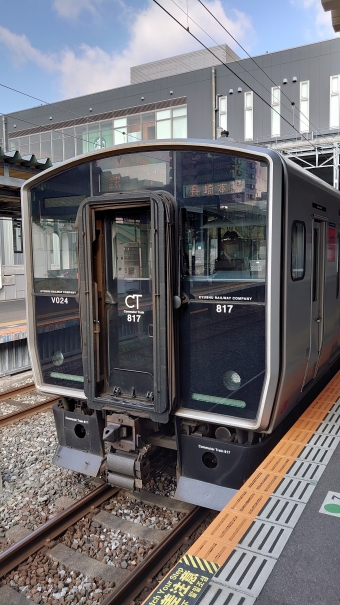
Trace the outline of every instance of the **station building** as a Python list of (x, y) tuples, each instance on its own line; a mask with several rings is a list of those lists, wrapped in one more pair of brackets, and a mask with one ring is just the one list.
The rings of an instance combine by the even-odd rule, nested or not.
[[(0, 282), (0, 300), (24, 299), (23, 281), (14, 276), (23, 276), (23, 259), (21, 249), (21, 226), (18, 202), (20, 184), (35, 171), (93, 150), (133, 141), (174, 138), (218, 139), (225, 130), (235, 141), (273, 147), (339, 190), (340, 120), (340, 37), (329, 40), (242, 59), (226, 44), (130, 68), (130, 85), (115, 88), (47, 105), (41, 105), (3, 117), (0, 162), (0, 227), (2, 278)], [(0, 349), (0, 375), (3, 373)], [(8, 187), (11, 187), (12, 197), (8, 198)]]

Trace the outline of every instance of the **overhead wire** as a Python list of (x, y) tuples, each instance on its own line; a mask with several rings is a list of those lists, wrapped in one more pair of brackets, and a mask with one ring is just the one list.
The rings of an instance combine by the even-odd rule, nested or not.
[[(52, 106), (50, 107), (56, 108), (71, 114), (75, 116), (80, 119), (83, 119), (85, 124), (92, 123), (96, 123), (94, 120), (90, 122), (91, 116), (86, 116), (79, 114), (64, 107), (56, 103), (49, 103), (39, 98), (4, 84), (0, 82), (0, 87), (2, 87), (27, 97), (38, 101), (42, 103), (47, 107)], [(62, 137), (69, 137), (73, 138), (77, 140), (84, 141), (88, 143), (94, 143), (88, 139), (77, 137), (77, 136), (62, 132)], [(137, 140), (141, 140), (136, 137), (133, 137), (132, 133), (127, 133), (120, 130), (121, 126), (116, 128), (113, 128), (114, 132), (116, 130), (127, 136), (131, 136)], [(41, 127), (41, 124), (36, 124), (22, 118), (18, 118), (20, 122), (23, 122), (32, 125), (36, 127)], [(16, 119), (16, 117), (10, 114), (6, 114), (0, 111), (0, 116), (12, 117), (10, 118)], [(56, 128), (51, 131), (60, 132), (59, 128)]]
[[(261, 66), (247, 51), (241, 44), (230, 32), (217, 18), (204, 3), (202, 0), (197, 0), (202, 6), (214, 19), (222, 28), (236, 43), (246, 54), (261, 71), (272, 83), (275, 87), (280, 88), (280, 91), (285, 98), (290, 102), (291, 106), (295, 107), (302, 116), (306, 119), (313, 128), (313, 130), (319, 134), (325, 141), (330, 142), (331, 140), (317, 128), (295, 103), (288, 96), (284, 91), (270, 76)], [(283, 106), (287, 109), (291, 109), (285, 106)]]
[[(156, 4), (171, 16), (174, 20), (200, 43), (207, 50), (212, 54), (226, 67), (243, 83), (251, 90), (277, 114), (285, 121), (303, 138), (316, 150), (316, 146), (300, 131), (295, 127), (294, 123), (289, 122), (277, 109), (270, 104), (258, 93), (236, 73), (230, 68), (228, 64), (224, 62), (216, 55), (206, 45), (191, 33), (189, 27), (185, 27), (161, 5), (155, 0), (154, 0)], [(220, 22), (213, 14), (203, 3), (201, 0), (197, 0), (209, 13), (226, 32), (239, 46), (276, 87), (278, 86), (253, 58), (249, 54), (237, 40)], [(327, 135), (322, 134), (302, 112), (297, 105), (292, 103), (291, 99), (279, 87), (281, 92), (298, 111), (309, 123), (318, 134), (328, 143), (332, 142), (332, 140), (327, 138)], [(186, 11), (173, 0), (170, 1), (178, 8), (203, 32), (213, 41), (216, 46), (221, 46), (210, 34), (191, 17), (187, 15)], [(244, 72), (252, 78), (266, 91), (271, 95), (271, 91), (267, 88), (252, 74), (243, 66), (241, 66)], [(289, 111), (291, 111), (291, 107), (287, 107), (284, 103), (283, 107)], [(233, 62), (239, 64), (239, 61)]]
[[(76, 140), (83, 141), (83, 142), (92, 143), (90, 140), (82, 137), (77, 137), (77, 136), (66, 133), (65, 134), (56, 128), (57, 129), (51, 129), (51, 132), (61, 132), (62, 137), (70, 137)], [(36, 128), (44, 127), (40, 124), (37, 124), (29, 121), (26, 119), (20, 118), (20, 121), (35, 127)], [(0, 112), (0, 116), (10, 117), (11, 118), (16, 119), (16, 116), (11, 115), (11, 114)]]
[(235, 76), (257, 96), (263, 103), (272, 109), (287, 123), (312, 146), (316, 151), (316, 148), (314, 144), (310, 142), (304, 134), (299, 132), (292, 124), (289, 120), (284, 117), (280, 112), (273, 108), (269, 102), (265, 99), (253, 88), (238, 74), (226, 63), (219, 57), (196, 36), (179, 21), (156, 0), (152, 0), (156, 4), (177, 23), (181, 27), (186, 31), (202, 46), (222, 64)]
[[(285, 118), (262, 97), (255, 91), (241, 78), (224, 62), (214, 53), (190, 31), (189, 26), (186, 28), (169, 12), (156, 0), (152, 0), (161, 8), (195, 39), (207, 50), (235, 75), (240, 78), (238, 79), (247, 86), (264, 102), (269, 106), (284, 120), (291, 126), (293, 127), (295, 131), (302, 135), (305, 140), (306, 140), (316, 149), (314, 145)], [(63, 110), (65, 109), (57, 104), (51, 104), (37, 97), (0, 83), (0, 86), (8, 89), (43, 103), (47, 106), (51, 105), (52, 106)], [(173, 0), (172, 1), (180, 10), (186, 14), (187, 18), (191, 20), (198, 27), (216, 44), (218, 43), (199, 25), (190, 17), (188, 11), (186, 12)], [(62, 136), (70, 137), (90, 143), (90, 140), (82, 138), (66, 133), (62, 132)], [(89, 116), (82, 116), (70, 110), (66, 109), (64, 110), (79, 118), (84, 118), (89, 120)], [(41, 125), (30, 122), (19, 117), (20, 121), (39, 128)], [(5, 114), (1, 113), (0, 115), (5, 115), (14, 119), (16, 117), (9, 114)], [(253, 75), (252, 77), (260, 84), (261, 84)], [(58, 128), (54, 130), (58, 133)], [(247, 70), (243, 70), (248, 74)]]
[[(312, 147), (317, 151), (317, 147), (287, 119), (257, 92), (226, 63), (219, 57), (196, 36), (189, 30), (189, 19), (211, 39), (216, 45), (220, 46), (211, 35), (206, 32), (202, 27), (189, 16), (188, 5), (186, 12), (173, 0), (171, 1), (187, 16), (187, 27), (183, 26), (179, 21), (156, 0), (152, 0), (179, 25), (186, 31), (202, 46), (211, 54), (257, 96), (261, 100), (276, 113), (304, 139)], [(91, 116), (84, 116), (55, 103), (49, 103), (39, 98), (9, 86), (1, 83), (0, 86), (38, 101), (46, 106), (51, 106), (71, 114), (79, 118), (84, 119), (84, 123), (88, 124)], [(200, 0), (198, 1), (216, 21), (268, 78), (276, 87), (277, 85), (255, 60), (213, 14), (205, 4)], [(67, 137), (89, 143), (94, 143), (86, 138), (62, 132), (57, 127), (51, 131), (61, 132), (63, 138)], [(244, 72), (250, 75), (264, 89), (271, 94), (269, 90), (242, 66)], [(22, 118), (17, 118), (22, 122), (26, 123), (37, 128), (43, 125), (31, 122)], [(325, 135), (324, 135), (308, 120), (313, 127), (315, 131), (321, 135), (325, 141), (330, 142)], [(15, 119), (16, 117), (10, 114), (0, 113), (0, 114)], [(127, 137), (127, 132), (120, 130), (120, 127), (115, 128)], [(307, 118), (295, 104), (294, 106), (307, 120)], [(283, 95), (292, 103), (288, 96), (280, 89)], [(129, 133), (132, 138), (140, 139)], [(291, 109), (284, 105), (284, 109)]]
[[(84, 116), (74, 112), (74, 111), (68, 109), (56, 103), (50, 103), (39, 98), (19, 90), (9, 86), (2, 83), (0, 83), (0, 87), (5, 88), (12, 91), (40, 102), (41, 103), (45, 106), (50, 106), (55, 108), (60, 109), (65, 112), (69, 113), (79, 118), (84, 118)], [(88, 119), (92, 116), (87, 116), (87, 120)], [(0, 114), (3, 115), (9, 115), (7, 114)]]

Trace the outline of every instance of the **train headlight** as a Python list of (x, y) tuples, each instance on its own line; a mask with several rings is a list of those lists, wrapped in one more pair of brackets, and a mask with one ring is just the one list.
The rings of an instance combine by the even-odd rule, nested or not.
[(58, 366), (62, 365), (64, 361), (64, 357), (61, 351), (54, 351), (52, 354), (52, 361), (54, 365)]
[(236, 372), (232, 370), (228, 370), (223, 376), (223, 383), (226, 388), (231, 391), (234, 391), (241, 387), (241, 379), (240, 375)]

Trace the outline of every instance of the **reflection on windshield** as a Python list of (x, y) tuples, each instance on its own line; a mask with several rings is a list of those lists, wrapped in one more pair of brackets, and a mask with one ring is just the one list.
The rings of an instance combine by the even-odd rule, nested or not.
[(240, 205), (235, 204), (232, 209), (214, 207), (202, 208), (202, 212), (193, 212), (191, 208), (187, 208), (186, 250), (187, 258), (187, 276), (199, 278), (211, 276), (215, 279), (226, 279), (234, 281), (240, 279), (264, 279), (266, 267), (266, 212), (258, 209), (254, 212), (253, 208), (244, 204)]
[(40, 223), (34, 222), (32, 225), (32, 235), (34, 266), (34, 274), (35, 288), (36, 292), (47, 293), (54, 293), (73, 294), (77, 292), (78, 267), (77, 252), (77, 233), (75, 229), (74, 221), (43, 219)]
[[(186, 210), (186, 249), (188, 264), (188, 273), (191, 277), (212, 276), (234, 279), (243, 278), (265, 278), (266, 244), (267, 183), (267, 166), (263, 163), (233, 156), (225, 156), (223, 163), (221, 156), (192, 154), (181, 162), (182, 170), (182, 198), (181, 202)], [(222, 270), (224, 275), (218, 274)]]
[(211, 296), (215, 299), (227, 300), (264, 301), (264, 288), (267, 252), (266, 237), (267, 209), (267, 167), (264, 163), (230, 155), (223, 158), (223, 164), (220, 156), (196, 154), (188, 155), (188, 159), (181, 162), (182, 187), (178, 186), (178, 190), (182, 192), (182, 215), (184, 226), (183, 275), (188, 284), (191, 298), (204, 299)]

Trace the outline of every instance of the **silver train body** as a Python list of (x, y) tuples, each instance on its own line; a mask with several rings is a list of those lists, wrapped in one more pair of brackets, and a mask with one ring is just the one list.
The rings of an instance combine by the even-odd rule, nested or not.
[(53, 461), (58, 465), (93, 476), (102, 475), (112, 484), (137, 490), (169, 464), (176, 468), (178, 498), (220, 510), (271, 449), (290, 414), (335, 362), (340, 354), (339, 242), (340, 196), (333, 188), (271, 150), (235, 144), (226, 138), (215, 141), (164, 141), (129, 144), (90, 153), (50, 169), (25, 183), (22, 193), (25, 246), (29, 347), (36, 384), (42, 392), (58, 394), (61, 400), (54, 407), (59, 444)]

